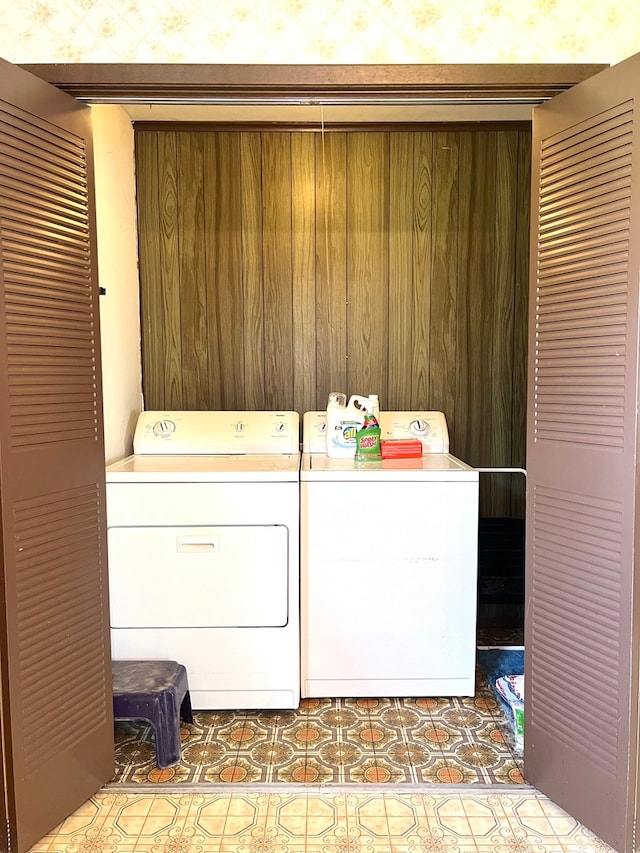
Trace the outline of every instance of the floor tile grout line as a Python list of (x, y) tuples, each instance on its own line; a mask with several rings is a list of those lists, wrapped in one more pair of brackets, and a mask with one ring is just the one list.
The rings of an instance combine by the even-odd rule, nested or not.
[(410, 749), (412, 741), (409, 735), (409, 731), (403, 721), (402, 715), (404, 711), (410, 712), (410, 710), (401, 704), (401, 698), (395, 697), (396, 709), (400, 723), (400, 727), (402, 738), (402, 742), (405, 746), (409, 770), (410, 782), (415, 783), (418, 781), (417, 772), (412, 759)]
[[(478, 782), (486, 784), (489, 780), (486, 775), (482, 772), (482, 768), (472, 765), (460, 758), (458, 750), (456, 748), (456, 765), (454, 765), (451, 758), (448, 762), (452, 767), (456, 766), (464, 769), (458, 771), (462, 773), (465, 769), (470, 773), (475, 774), (476, 780)], [(463, 743), (457, 745), (475, 746), (475, 739), (470, 737), (471, 729), (465, 723), (463, 718), (462, 724), (457, 728)], [(476, 694), (472, 697), (460, 697), (459, 711), (462, 713), (469, 708), (463, 703), (462, 699), (472, 699), (474, 702), (474, 712), (479, 714), (479, 710), (476, 704)]]
[(428, 716), (424, 727), (426, 732), (430, 728), (434, 735), (432, 743), (427, 739), (426, 745), (430, 752), (433, 751), (439, 758), (445, 770), (447, 769), (447, 763), (441, 741), (438, 732), (439, 717), (434, 717), (434, 712), (438, 712), (437, 704), (439, 700), (437, 697), (431, 697), (436, 706), (424, 706)]
[(435, 736), (434, 741), (436, 748), (439, 752), (441, 760), (445, 770), (448, 769), (448, 764), (441, 742), (438, 738), (438, 727), (433, 715), (432, 709), (429, 709), (427, 728), (430, 724)]
[[(222, 841), (225, 836), (225, 831), (231, 808), (231, 794), (227, 798), (227, 806), (222, 824), (222, 828), (215, 850), (211, 843), (214, 837), (207, 832), (206, 835), (208, 842), (207, 849), (211, 849), (211, 853), (218, 853), (222, 845)], [(189, 809), (189, 815), (192, 821), (194, 830), (196, 826), (197, 816), (206, 804), (206, 797), (203, 796), (203, 800), (196, 809)], [(165, 845), (160, 845), (156, 844), (151, 847), (155, 850), (163, 849), (170, 850), (179, 850), (186, 849), (175, 843), (174, 839), (170, 839), (169, 843)], [(200, 827), (201, 832), (205, 834), (204, 828)]]
[(307, 774), (310, 771), (308, 758), (309, 754), (309, 743), (308, 734), (311, 723), (311, 707), (307, 699), (305, 706), (304, 721), (306, 726), (307, 734), (305, 737), (304, 745), (303, 768), (303, 776), (306, 782)]
[[(342, 724), (338, 723), (336, 727), (337, 728), (336, 739), (336, 744), (344, 748), (346, 744), (344, 737)], [(339, 763), (337, 769), (338, 783), (344, 782), (345, 770), (344, 763)], [(342, 701), (342, 697), (338, 697), (336, 700), (336, 710), (339, 714), (343, 711)], [(339, 716), (337, 720), (341, 720)]]
[[(467, 814), (463, 804), (462, 796), (458, 794), (451, 798), (456, 800), (460, 810), (459, 819), (463, 819), (466, 823), (467, 829), (467, 837), (471, 839), (475, 845), (475, 840), (473, 834), (471, 825)], [(439, 821), (439, 825), (444, 829), (447, 827)]]
[[(256, 828), (262, 831), (263, 841), (263, 848), (266, 852), (265, 837), (270, 818), (272, 804), (275, 802), (274, 795), (267, 793), (263, 795), (265, 800), (265, 811), (264, 815), (261, 819), (260, 824), (255, 824)], [(258, 801), (258, 807), (260, 804)]]
[[(476, 773), (482, 776), (481, 782), (488, 783), (493, 779), (493, 773), (483, 765), (479, 765), (474, 768)], [(477, 738), (474, 737), (473, 732), (469, 726), (463, 722), (463, 727), (467, 734), (467, 743), (477, 748), (482, 745), (477, 743)]]
[[(377, 770), (376, 753), (375, 744), (372, 736), (369, 742), (370, 750), (372, 755), (371, 759), (373, 766), (374, 773), (376, 777), (376, 781), (379, 781), (377, 777)], [(372, 733), (372, 727), (370, 710), (369, 706), (365, 704), (362, 709), (365, 710), (366, 722), (368, 726), (368, 730), (371, 735)]]
[[(235, 750), (235, 758), (230, 767), (230, 773), (232, 778), (235, 779), (236, 773), (239, 769), (239, 765), (241, 746), (241, 741), (238, 739), (238, 744)], [(245, 710), (240, 716), (241, 728), (244, 729), (248, 723), (248, 716), (249, 712)]]
[(374, 737), (373, 735), (374, 731), (374, 725), (371, 710), (371, 705), (367, 704), (366, 707), (367, 720), (371, 737), (371, 748), (374, 773), (377, 780), (384, 769), (381, 760), (381, 756)]
[(271, 750), (268, 763), (265, 774), (265, 781), (268, 782), (272, 781), (274, 772), (274, 762), (277, 751), (279, 724), (280, 715), (276, 711), (272, 735), (270, 742), (271, 746)]
[(417, 776), (411, 756), (410, 747), (410, 740), (408, 731), (405, 722), (405, 718), (404, 714), (407, 709), (402, 706), (400, 697), (394, 698), (394, 708), (400, 734), (400, 742), (404, 748), (405, 776), (408, 777), (408, 781), (413, 783), (417, 781)]

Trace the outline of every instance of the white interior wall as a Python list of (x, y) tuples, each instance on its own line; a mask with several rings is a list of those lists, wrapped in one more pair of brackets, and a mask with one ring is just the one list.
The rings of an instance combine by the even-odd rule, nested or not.
[(132, 452), (132, 439), (137, 417), (143, 407), (142, 388), (139, 289), (138, 279), (134, 155), (134, 136), (130, 118), (121, 107), (114, 105), (98, 105), (91, 108), (93, 125), (99, 282), (107, 291), (100, 299), (105, 455), (107, 464)]

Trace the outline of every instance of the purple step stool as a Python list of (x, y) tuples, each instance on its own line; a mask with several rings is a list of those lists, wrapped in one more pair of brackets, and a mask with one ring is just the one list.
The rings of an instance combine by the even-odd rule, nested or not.
[(112, 661), (114, 718), (118, 720), (129, 719), (143, 719), (151, 724), (155, 733), (157, 764), (159, 768), (167, 768), (179, 762), (181, 757), (180, 717), (190, 724), (193, 720), (186, 670), (184, 666), (174, 661)]

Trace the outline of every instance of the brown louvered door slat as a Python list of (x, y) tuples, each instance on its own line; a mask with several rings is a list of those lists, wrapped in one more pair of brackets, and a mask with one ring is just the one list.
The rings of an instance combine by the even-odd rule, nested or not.
[(89, 110), (62, 93), (6, 63), (0, 63), (0, 345), (0, 447), (2, 571), (0, 653), (2, 688), (2, 741), (10, 851), (25, 851), (113, 776), (113, 731), (108, 616), (98, 310)]
[(528, 441), (525, 777), (620, 852), (635, 850), (638, 689), (638, 598), (635, 567), (638, 398), (638, 295), (640, 262), (640, 119), (636, 105), (640, 96), (640, 55), (581, 84), (534, 111), (532, 279), (530, 341)]

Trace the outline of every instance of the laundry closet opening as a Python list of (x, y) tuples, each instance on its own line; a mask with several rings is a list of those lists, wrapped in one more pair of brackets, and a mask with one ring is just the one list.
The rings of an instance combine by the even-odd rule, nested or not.
[[(303, 121), (319, 130), (323, 104), (325, 125), (342, 122), (344, 130), (355, 129), (353, 122), (383, 122), (394, 126), (378, 130), (401, 130), (409, 122), (426, 131), (428, 122), (452, 125), (454, 130), (489, 130), (488, 122), (531, 121), (531, 108), (603, 70), (603, 65), (388, 65), (384, 66), (298, 65), (114, 65), (73, 63), (25, 66), (28, 70), (80, 99), (105, 108), (94, 110), (102, 131), (97, 142), (97, 200), (108, 199), (104, 215), (105, 237), (101, 243), (101, 215), (98, 209), (99, 248), (105, 246), (104, 257), (100, 257), (100, 274), (109, 296), (102, 302), (107, 322), (102, 322), (105, 401), (105, 434), (108, 462), (129, 453), (133, 426), (130, 412), (137, 413), (140, 400), (137, 364), (139, 351), (138, 305), (127, 301), (129, 293), (138, 291), (136, 262), (122, 264), (121, 239), (115, 244), (109, 221), (118, 210), (120, 224), (130, 221), (131, 211), (122, 209), (119, 187), (131, 180), (132, 121), (241, 122), (241, 131), (261, 120), (273, 130)], [(122, 317), (135, 316), (126, 363), (123, 359)], [(113, 151), (124, 142), (123, 156), (114, 163)], [(461, 420), (457, 414), (452, 439), (456, 443)], [(130, 368), (132, 381), (124, 388), (122, 377)], [(503, 489), (509, 475), (496, 475), (491, 482), (501, 479)], [(118, 167), (122, 182), (114, 182), (114, 165)], [(460, 335), (471, 333), (472, 324), (467, 323)], [(465, 452), (454, 442), (453, 449), (462, 456)], [(476, 128), (466, 127), (460, 122), (473, 122)], [(518, 518), (516, 514), (489, 518)], [(389, 366), (397, 356), (389, 352)], [(301, 369), (298, 376), (310, 375)]]
[[(292, 409), (302, 413), (324, 408), (330, 390), (378, 394), (385, 410), (441, 410), (446, 414), (452, 453), (475, 467), (525, 467), (525, 438), (531, 136), (528, 122), (323, 127), (318, 123), (301, 127), (135, 124), (139, 229), (144, 396), (147, 409)], [(522, 628), (524, 481), (521, 475), (482, 474), (480, 486), (480, 627)]]
[[(529, 122), (344, 125), (325, 123), (320, 109), (317, 123), (268, 125), (135, 123), (144, 397), (147, 410), (211, 409), (322, 410), (330, 390), (379, 394), (383, 410), (442, 410), (447, 417), (452, 453), (474, 466), (524, 467), (531, 133)], [(474, 699), (414, 698), (304, 700), (300, 712), (202, 712), (184, 734), (183, 761), (174, 772), (153, 770), (151, 734), (136, 724), (117, 724), (117, 750), (120, 781), (172, 781), (411, 782), (521, 783), (521, 756), (514, 752), (497, 706), (480, 673)], [(522, 643), (524, 483), (517, 475), (481, 475), (478, 610), (479, 644)], [(372, 528), (383, 507), (367, 507)]]

